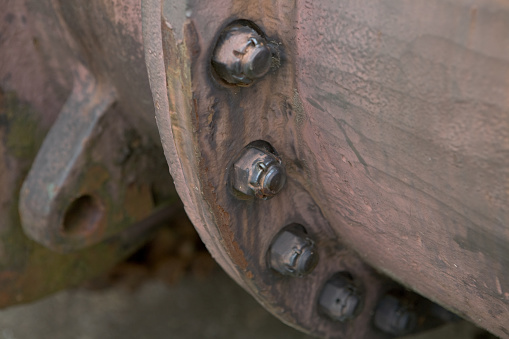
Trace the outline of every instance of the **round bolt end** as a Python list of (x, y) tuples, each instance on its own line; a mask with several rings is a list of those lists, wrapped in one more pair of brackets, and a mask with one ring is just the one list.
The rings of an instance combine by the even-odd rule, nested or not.
[(243, 69), (244, 75), (248, 78), (253, 80), (259, 78), (263, 77), (270, 70), (272, 59), (272, 54), (269, 48), (264, 44), (259, 44), (249, 49), (242, 59)]
[(273, 163), (268, 167), (266, 168), (265, 173), (260, 181), (262, 182), (260, 188), (255, 190), (255, 196), (262, 199), (268, 199), (275, 196), (281, 191), (284, 186), (286, 182), (286, 174), (283, 166), (279, 163)]
[(354, 318), (359, 312), (361, 307), (362, 301), (360, 296), (350, 277), (346, 274), (338, 273), (331, 278), (324, 286), (318, 300), (318, 306), (319, 312), (334, 321), (343, 322)]
[(286, 227), (276, 235), (269, 249), (268, 256), (268, 262), (270, 267), (274, 270), (285, 276), (300, 277), (304, 276), (312, 272), (318, 263), (319, 257), (315, 247), (314, 241), (308, 236), (303, 226), (294, 224)]
[(253, 81), (266, 75), (270, 69), (272, 62), (272, 52), (265, 38), (252, 27), (237, 23), (226, 28), (222, 33), (213, 52), (212, 61), (212, 65), (217, 75), (227, 83), (234, 84), (241, 86), (249, 86)]
[(301, 276), (306, 275), (312, 272), (317, 265), (319, 260), (319, 256), (314, 247), (314, 244), (310, 244), (312, 245), (304, 249), (301, 254), (296, 267), (296, 272)]
[[(247, 146), (234, 163), (231, 178), (232, 187), (236, 192), (240, 192), (242, 195), (254, 197), (265, 200), (272, 198), (280, 192), (284, 186), (286, 181), (286, 176), (285, 169), (280, 159), (275, 152), (273, 153), (261, 148), (251, 146)], [(266, 148), (271, 149), (271, 147)]]
[(374, 321), (376, 327), (386, 333), (399, 336), (411, 333), (417, 327), (417, 315), (402, 299), (392, 295), (387, 295), (382, 298), (375, 312)]

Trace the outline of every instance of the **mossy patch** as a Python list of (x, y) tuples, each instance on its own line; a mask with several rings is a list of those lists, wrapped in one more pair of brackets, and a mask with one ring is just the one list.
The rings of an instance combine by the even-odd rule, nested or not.
[(45, 133), (40, 127), (37, 112), (28, 104), (19, 100), (15, 92), (3, 92), (0, 87), (0, 127), (6, 128), (5, 135), (6, 139), (4, 142), (7, 147), (9, 154), (20, 159), (33, 159), (42, 143)]

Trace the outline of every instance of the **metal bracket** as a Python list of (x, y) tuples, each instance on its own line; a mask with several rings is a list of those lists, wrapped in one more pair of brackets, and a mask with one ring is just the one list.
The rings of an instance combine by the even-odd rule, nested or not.
[[(113, 87), (104, 82), (97, 81), (83, 66), (78, 66), (75, 72), (76, 77), (73, 91), (62, 109), (58, 118), (48, 134), (22, 187), (19, 205), (20, 214), (24, 230), (32, 239), (56, 251), (67, 252), (80, 249), (95, 244), (116, 233), (127, 226), (148, 216), (154, 207), (149, 186), (135, 181), (136, 172), (142, 172), (147, 162), (143, 155), (137, 159), (133, 159), (133, 149), (139, 141), (134, 132), (115, 109), (115, 91)], [(136, 169), (129, 171), (128, 162), (136, 162)]]

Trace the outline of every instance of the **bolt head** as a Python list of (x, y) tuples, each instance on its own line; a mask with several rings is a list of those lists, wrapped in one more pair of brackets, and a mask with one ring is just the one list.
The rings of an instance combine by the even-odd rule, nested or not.
[(351, 280), (347, 276), (340, 273), (341, 274), (337, 274), (326, 283), (322, 290), (318, 300), (318, 304), (319, 312), (334, 321), (344, 322), (355, 317), (359, 312), (362, 300), (359, 293)]
[(269, 249), (268, 256), (268, 263), (271, 268), (283, 275), (296, 277), (300, 277), (308, 274), (312, 272), (318, 263), (319, 257), (315, 247), (315, 243), (306, 233), (304, 228), (300, 225), (293, 225), (287, 227), (277, 234), (272, 243)]
[(266, 40), (256, 31), (252, 27), (236, 24), (227, 28), (221, 35), (213, 54), (212, 60), (212, 64), (216, 72), (224, 81), (241, 86), (248, 86), (256, 79), (263, 77), (270, 69), (272, 61), (272, 52)]
[(265, 200), (273, 197), (281, 191), (286, 181), (286, 174), (280, 158), (276, 155), (254, 147), (249, 147), (244, 150), (242, 154), (233, 165), (232, 182), (232, 187), (237, 191), (247, 196), (251, 196)]
[(256, 41), (247, 48), (245, 53), (242, 59), (243, 73), (248, 79), (255, 79), (263, 77), (270, 69), (272, 57), (272, 53), (268, 47), (265, 43)]
[(413, 331), (417, 325), (417, 315), (402, 299), (392, 295), (386, 295), (381, 299), (375, 312), (374, 321), (376, 327), (389, 334), (399, 336), (407, 334)]

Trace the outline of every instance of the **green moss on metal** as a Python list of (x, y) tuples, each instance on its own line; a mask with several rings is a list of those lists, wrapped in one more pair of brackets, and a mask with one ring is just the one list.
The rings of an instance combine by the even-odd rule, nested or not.
[(9, 190), (2, 193), (11, 196), (9, 206), (0, 207), (0, 271), (0, 308), (14, 304), (28, 302), (69, 286), (76, 285), (86, 279), (105, 271), (119, 260), (135, 250), (143, 242), (126, 244), (119, 241), (105, 242), (78, 252), (63, 255), (49, 250), (28, 238), (22, 230), (18, 209), (19, 191), (25, 177), (47, 131), (41, 129), (38, 119), (39, 114), (29, 105), (20, 101), (14, 92), (5, 93), (0, 89), (0, 143), (4, 145), (5, 152), (0, 152), (0, 162), (9, 162), (9, 177), (13, 183)]
[(40, 124), (37, 118), (38, 116), (31, 106), (19, 100), (15, 92), (10, 92), (2, 93), (0, 89), (0, 118), (6, 129), (6, 133), (7, 139), (5, 143), (10, 154), (21, 159), (33, 159), (43, 140), (45, 133), (39, 128)]

